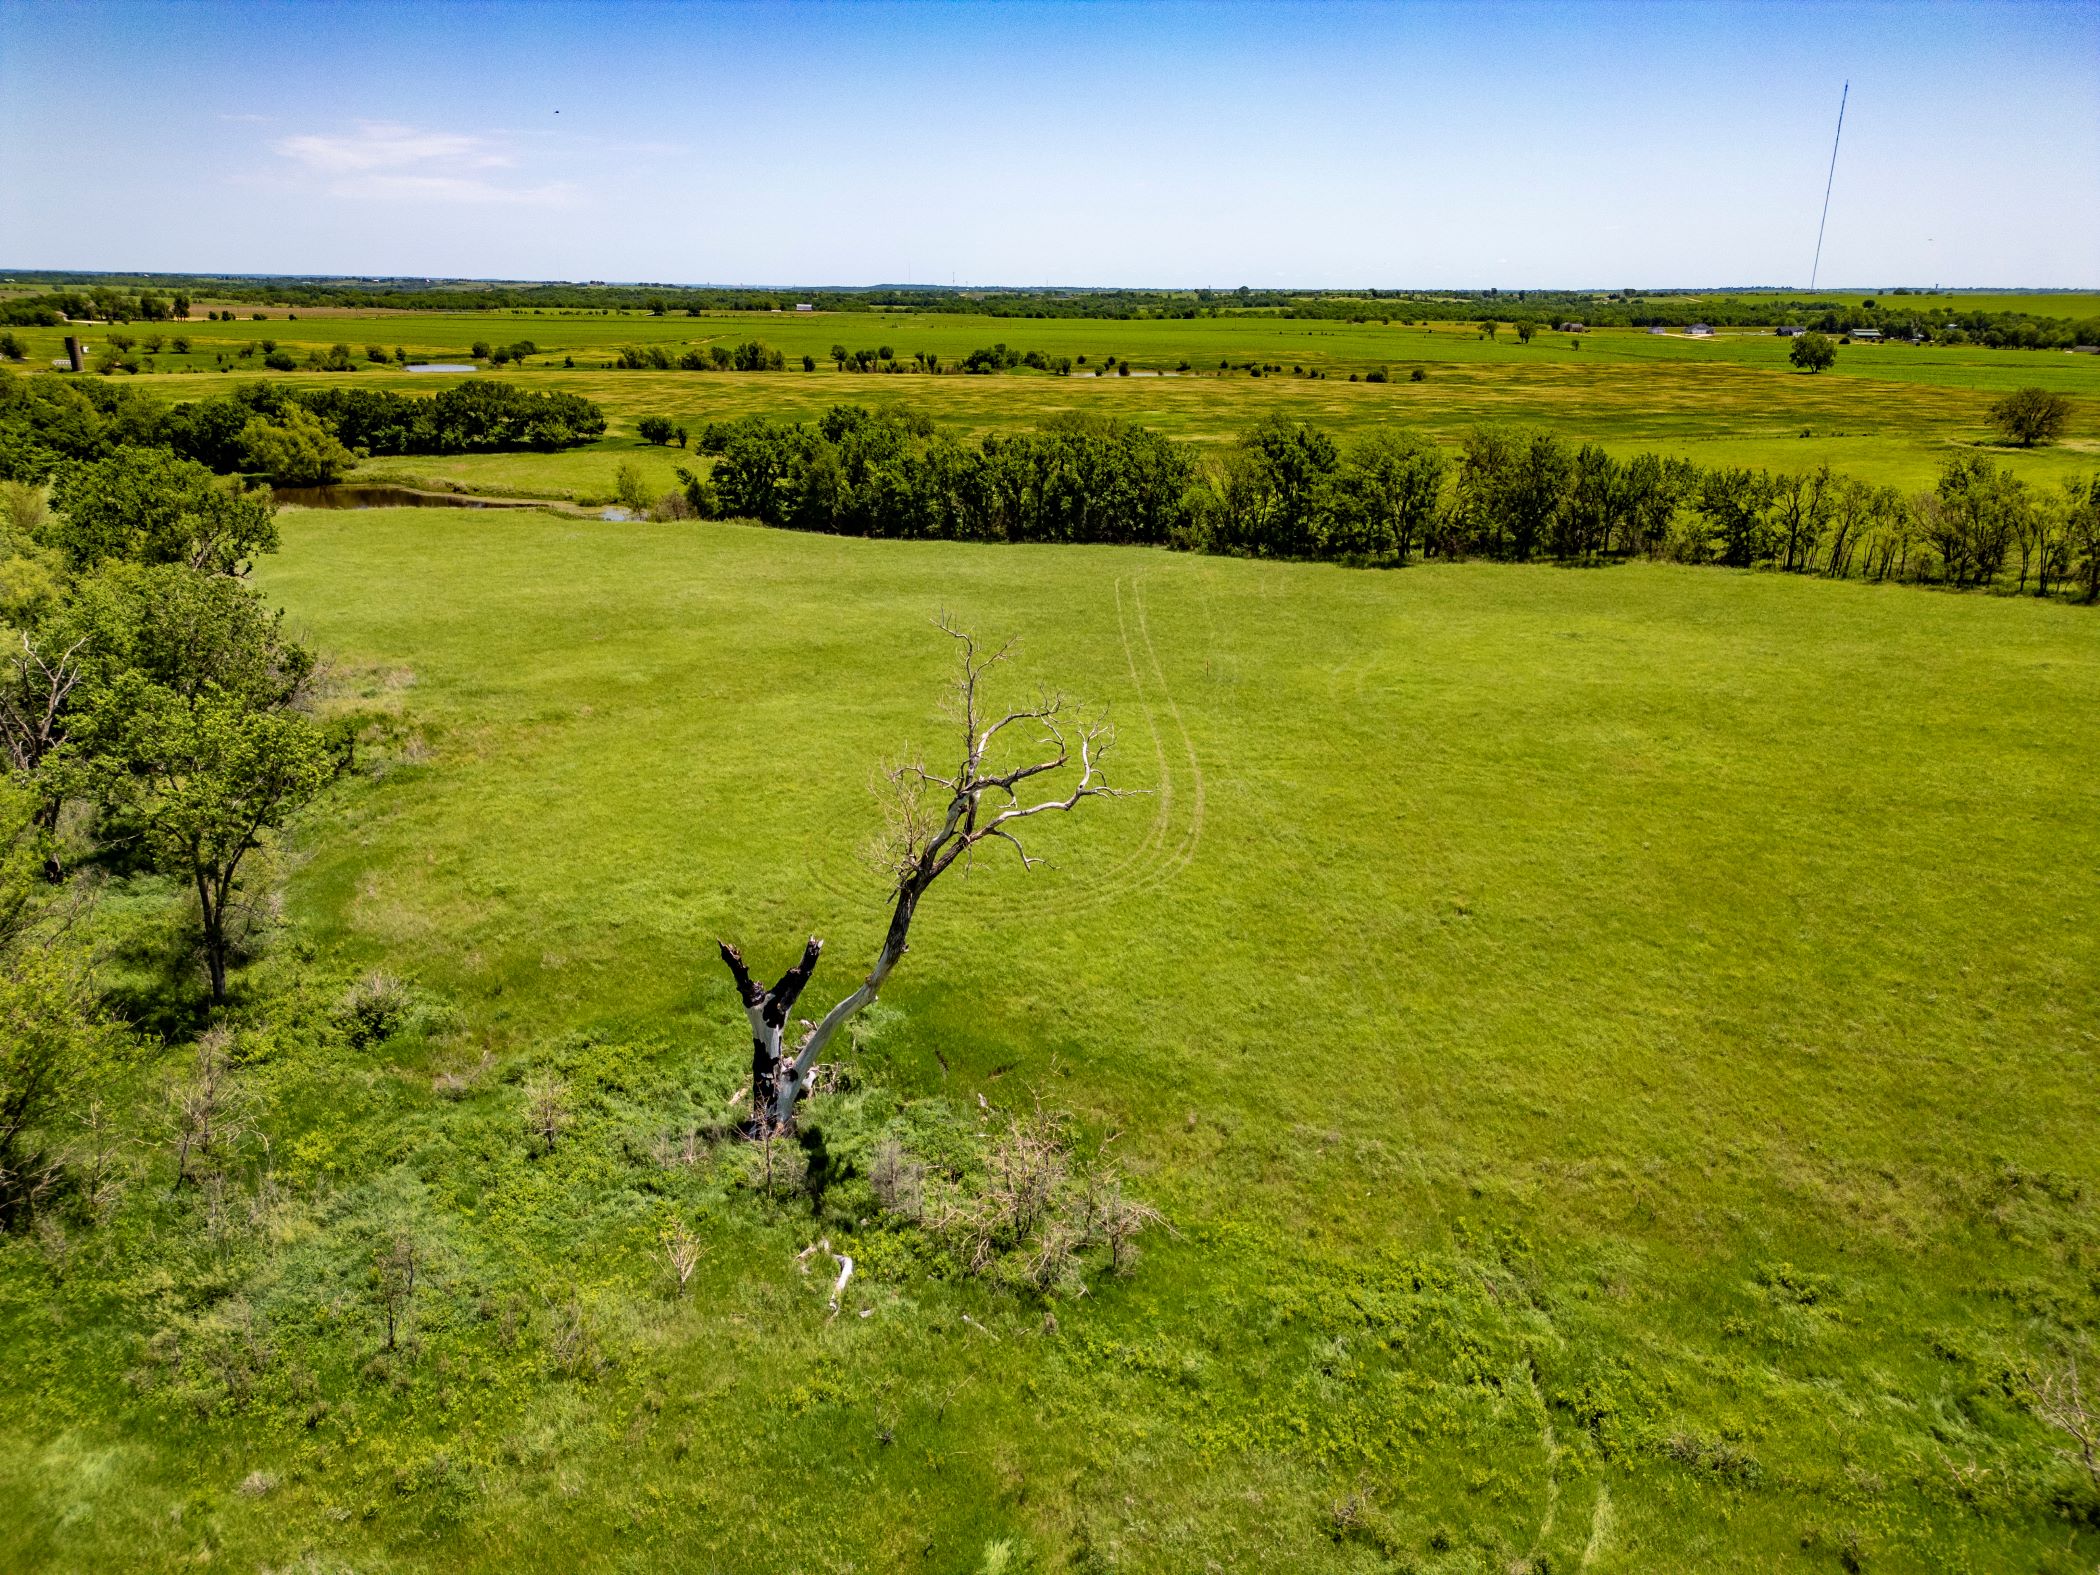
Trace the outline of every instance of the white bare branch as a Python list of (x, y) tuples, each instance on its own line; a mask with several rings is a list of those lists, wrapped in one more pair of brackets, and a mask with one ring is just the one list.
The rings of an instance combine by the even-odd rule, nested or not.
[[(811, 1027), (789, 1057), (781, 1040), (787, 1006), (774, 1000), (777, 991), (792, 984), (788, 1005), (814, 965), (818, 944), (812, 939), (803, 964), (771, 992), (754, 982), (732, 946), (721, 946), (751, 1021), (754, 1039), (754, 1122), (788, 1125), (822, 1054), (841, 1026), (874, 1001), (903, 954), (917, 905), (934, 881), (985, 842), (994, 838), (1015, 848), (1025, 872), (1045, 861), (1029, 853), (1012, 830), (1016, 822), (1053, 812), (1071, 812), (1089, 798), (1119, 799), (1128, 793), (1108, 782), (1103, 763), (1116, 737), (1109, 721), (1076, 714), (1063, 694), (1044, 694), (1034, 705), (1012, 708), (987, 722), (983, 702), (985, 673), (1011, 656), (1011, 640), (986, 655), (975, 638), (944, 614), (935, 626), (962, 646), (962, 667), (953, 692), (964, 752), (954, 776), (939, 776), (913, 761), (886, 770), (893, 795), (884, 847), (893, 904), (890, 923), (874, 964), (860, 984)], [(987, 764), (1016, 729), (1036, 726), (1039, 754), (1008, 765)], [(1072, 767), (1076, 750), (1078, 776), (1065, 794), (1023, 804), (1018, 789)]]

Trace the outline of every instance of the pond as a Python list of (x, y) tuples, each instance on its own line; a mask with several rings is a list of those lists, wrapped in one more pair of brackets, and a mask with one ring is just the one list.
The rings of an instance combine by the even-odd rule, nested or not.
[(280, 486), (272, 489), (275, 501), (283, 507), (329, 509), (363, 509), (409, 507), (470, 508), (528, 508), (541, 506), (530, 501), (489, 499), (462, 494), (420, 491), (403, 487), (376, 484), (360, 485), (343, 484), (318, 486)]
[(410, 373), (473, 373), (479, 368), (473, 363), (414, 363), (406, 365), (404, 370)]

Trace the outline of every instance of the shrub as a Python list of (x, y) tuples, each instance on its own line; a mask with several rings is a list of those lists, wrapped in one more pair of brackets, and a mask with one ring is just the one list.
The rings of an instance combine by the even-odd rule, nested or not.
[(417, 1003), (413, 987), (406, 981), (382, 969), (375, 969), (354, 982), (345, 992), (335, 1011), (335, 1018), (353, 1048), (364, 1049), (383, 1042), (408, 1027), (416, 1015)]
[(272, 423), (259, 416), (248, 421), (241, 432), (242, 453), (249, 468), (267, 472), (275, 481), (289, 485), (325, 485), (336, 481), (355, 464), (356, 456), (304, 404), (288, 403), (280, 422)]

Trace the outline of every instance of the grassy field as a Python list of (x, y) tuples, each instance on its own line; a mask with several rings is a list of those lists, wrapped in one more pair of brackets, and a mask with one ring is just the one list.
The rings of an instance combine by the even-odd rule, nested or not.
[[(447, 1004), (445, 1027), (345, 1061), (287, 1043), (254, 1067), (289, 1199), (238, 1249), (198, 1231), (196, 1273), (240, 1294), (183, 1324), (174, 1287), (112, 1263), (55, 1285), (24, 1243), (0, 1276), (14, 1395), (0, 1430), (0, 1564), (10, 1568), (801, 1570), (1641, 1570), (2090, 1570), (2100, 1545), (2078, 1477), (2018, 1400), (2034, 1369), (2099, 1324), (2100, 642), (2084, 609), (1702, 570), (1430, 566), (1383, 574), (1105, 549), (980, 548), (427, 510), (291, 516), (262, 583), (333, 658), (344, 699), (396, 716), (400, 740), (304, 839), (282, 950), (336, 975), (386, 964)], [(1047, 871), (988, 865), (937, 892), (857, 1062), (865, 1083), (812, 1109), (849, 1135), (875, 1105), (1069, 1109), (1170, 1220), (1132, 1275), (1046, 1309), (854, 1243), (864, 1274), (837, 1322), (793, 1258), (811, 1234), (796, 1208), (659, 1165), (649, 1141), (726, 1097), (747, 1041), (711, 942), (728, 934), (773, 966), (812, 928), (830, 938), (823, 993), (850, 979), (875, 940), (881, 886), (854, 855), (878, 821), (867, 778), (882, 757), (942, 743), (933, 705), (951, 653), (925, 621), (938, 609), (1023, 642), (1024, 669), (1114, 708), (1127, 799), (1049, 830)], [(384, 1362), (351, 1272), (359, 1225), (409, 1210), (442, 1248), (415, 1363)], [(243, 1405), (211, 1407), (155, 1372), (154, 1327), (193, 1350), (270, 1346)], [(553, 1155), (528, 1154), (518, 1083), (552, 1065), (581, 1091), (577, 1127)], [(697, 1219), (708, 1249), (693, 1295), (669, 1298), (650, 1255), (668, 1217)], [(562, 1307), (588, 1318), (602, 1361), (549, 1375)], [(990, 402), (1033, 381), (925, 380)]]
[[(605, 500), (622, 460), (638, 462), (654, 486), (669, 489), (683, 456), (639, 445), (633, 423), (655, 413), (696, 425), (745, 413), (805, 419), (840, 401), (913, 404), (959, 434), (1025, 428), (1068, 410), (1118, 415), (1201, 444), (1225, 443), (1265, 414), (1318, 421), (1345, 435), (1401, 423), (1449, 444), (1481, 422), (1535, 425), (1624, 454), (1652, 450), (1714, 463), (1803, 470), (1821, 463), (1904, 488), (1926, 487), (1948, 458), (1980, 445), (2041, 485), (2089, 473), (2100, 460), (2100, 357), (1963, 347), (1847, 346), (1833, 372), (1811, 377), (1788, 367), (1785, 341), (1749, 330), (1705, 340), (1633, 331), (1541, 336), (1528, 346), (1447, 324), (1430, 328), (1258, 318), (1110, 323), (899, 314), (664, 316), (432, 314), (282, 319), (189, 324), (190, 356), (161, 355), (139, 385), (172, 399), (203, 396), (260, 368), (257, 360), (228, 359), (229, 372), (209, 371), (221, 350), (267, 337), (300, 347), (372, 340), (435, 358), (463, 355), (474, 340), (534, 339), (544, 353), (523, 372), (480, 373), (583, 394), (603, 404), (613, 422), (605, 443), (556, 456), (424, 457), (373, 461), (363, 476), (518, 495)], [(842, 374), (830, 369), (832, 342), (935, 352), (949, 364), (992, 342), (1088, 359), (1072, 378), (1018, 370), (994, 377)], [(738, 342), (751, 336), (818, 360), (821, 371), (750, 374), (617, 371), (606, 362), (620, 344)], [(2074, 416), (2062, 443), (2033, 450), (2001, 449), (1986, 413), (1999, 394), (2029, 384), (2071, 394)], [(433, 393), (453, 378), (370, 367), (347, 377), (357, 385)], [(1111, 356), (1134, 363), (1139, 376), (1091, 376)], [(28, 330), (35, 356), (58, 351), (55, 331)], [(342, 382), (346, 374), (261, 374), (298, 383)], [(1383, 365), (1395, 380), (1382, 385), (1348, 380)], [(1250, 362), (1284, 370), (1257, 379), (1241, 368)]]

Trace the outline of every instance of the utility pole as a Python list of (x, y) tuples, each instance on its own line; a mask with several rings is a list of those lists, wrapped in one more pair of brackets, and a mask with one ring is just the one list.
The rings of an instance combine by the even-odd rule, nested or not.
[(1834, 183), (1834, 173), (1846, 104), (1849, 97), (1849, 81), (1845, 81), (1841, 96), (1841, 103), (1828, 174), (1826, 180), (1826, 191), (1819, 227), (1810, 285), (1811, 293), (1815, 289), (1820, 263), (1820, 252), (1823, 242), (1831, 190)]

